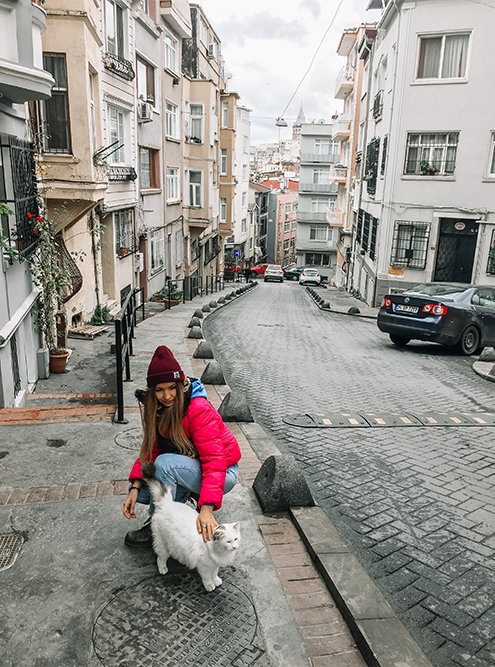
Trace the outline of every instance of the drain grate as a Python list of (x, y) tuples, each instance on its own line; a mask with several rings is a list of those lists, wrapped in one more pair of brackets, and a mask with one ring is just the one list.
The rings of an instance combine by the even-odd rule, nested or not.
[(0, 571), (10, 568), (15, 562), (20, 552), (24, 539), (23, 537), (15, 533), (8, 533), (6, 534), (0, 534)]
[(142, 429), (134, 427), (117, 434), (115, 438), (115, 441), (117, 445), (125, 449), (138, 450), (140, 449), (142, 443), (143, 437)]

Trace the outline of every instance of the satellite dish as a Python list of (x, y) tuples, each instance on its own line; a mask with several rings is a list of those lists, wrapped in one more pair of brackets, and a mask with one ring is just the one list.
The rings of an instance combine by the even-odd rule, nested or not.
[(317, 122), (320, 124), (325, 124), (325, 119), (321, 119)]

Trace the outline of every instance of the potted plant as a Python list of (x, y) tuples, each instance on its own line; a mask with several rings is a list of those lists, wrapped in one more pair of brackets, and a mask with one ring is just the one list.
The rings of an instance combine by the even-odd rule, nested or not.
[(438, 173), (439, 169), (430, 164), (428, 161), (421, 161), (420, 164), (420, 168), (421, 174), (426, 175), (434, 175)]
[(166, 309), (180, 304), (182, 300), (183, 292), (178, 290), (176, 283), (169, 282), (164, 286), (160, 292), (154, 294), (155, 301), (160, 303), (164, 303)]

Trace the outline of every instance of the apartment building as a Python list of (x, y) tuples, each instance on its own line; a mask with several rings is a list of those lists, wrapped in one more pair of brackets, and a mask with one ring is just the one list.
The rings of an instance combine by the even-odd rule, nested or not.
[(234, 203), (234, 247), (241, 250), (242, 265), (253, 264), (255, 259), (255, 239), (254, 222), (249, 207), (249, 177), (250, 167), (249, 163), (250, 151), (250, 110), (237, 104), (236, 115), (235, 146), (234, 151), (234, 177), (236, 185)]
[(269, 246), (268, 239), (268, 216), (270, 188), (262, 184), (250, 181), (249, 186), (249, 195), (248, 199), (253, 215), (255, 223), (255, 246), (254, 263), (257, 264), (264, 261), (268, 261), (273, 262), (273, 256), (268, 259), (268, 250)]
[(236, 166), (236, 110), (239, 97), (237, 93), (233, 92), (222, 91), (220, 95), (221, 110), (220, 115), (220, 135), (219, 190), (220, 202), (219, 229), (227, 250), (233, 250), (237, 248), (235, 231), (236, 209), (236, 195), (239, 191), (237, 185), (235, 173)]
[(27, 260), (37, 248), (37, 238), (28, 217), (38, 215), (37, 194), (37, 178), (34, 159), (34, 147), (28, 132), (24, 103), (49, 99), (54, 79), (43, 67), (41, 39), (46, 27), (46, 12), (36, 3), (1, 0), (0, 5), (0, 24), (3, 28), (0, 43), (0, 57), (2, 65), (0, 71), (0, 206), (1, 236), (0, 245), (0, 408), (10, 408), (24, 405), (30, 386), (47, 373), (47, 356), (37, 354), (41, 344), (40, 336), (35, 327), (33, 310), (38, 296), (38, 290), (33, 283), (28, 263), (17, 259), (16, 253)]
[(333, 140), (333, 125), (325, 123), (307, 123), (302, 125), (301, 132), (300, 176), (299, 182), (295, 248), (298, 266), (315, 267), (325, 279), (330, 280), (335, 273), (337, 250), (337, 231), (327, 223), (327, 212), (335, 213), (338, 188), (337, 182), (330, 182), (330, 167), (338, 161), (340, 145)]
[[(433, 280), (495, 284), (495, 214), (493, 210), (493, 189), (495, 181), (495, 129), (488, 104), (479, 103), (495, 85), (495, 74), (486, 55), (487, 45), (491, 43), (492, 8), (464, 0), (408, 3), (401, 1), (386, 3), (376, 35), (368, 34), (359, 46), (359, 54), (364, 63), (362, 102), (365, 113), (358, 146), (363, 150), (362, 191), (356, 203), (355, 257), (353, 284), (368, 304), (379, 304), (385, 292), (403, 290), (414, 283)], [(370, 7), (381, 6), (381, 2), (372, 0)]]
[(298, 208), (298, 192), (294, 190), (283, 190), (277, 193), (272, 193), (271, 197), (276, 198), (275, 209), (275, 228), (274, 251), (274, 263), (282, 266), (282, 268), (288, 268), (295, 264), (296, 217)]

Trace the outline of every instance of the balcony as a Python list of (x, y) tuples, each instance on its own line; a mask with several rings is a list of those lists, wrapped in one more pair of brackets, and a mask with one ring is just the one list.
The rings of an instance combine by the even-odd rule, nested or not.
[(331, 181), (335, 181), (339, 183), (345, 183), (347, 178), (347, 166), (339, 164), (335, 164), (330, 167), (330, 175), (329, 177)]
[(103, 60), (105, 69), (115, 74), (124, 80), (131, 81), (135, 78), (135, 73), (131, 62), (120, 56), (109, 52), (105, 52)]
[(307, 223), (322, 222), (326, 222), (326, 213), (322, 212), (298, 212), (296, 221), (299, 223)]
[(137, 179), (137, 174), (134, 167), (128, 166), (110, 166), (108, 169), (108, 180), (111, 182), (120, 182), (133, 181)]
[(341, 113), (333, 123), (333, 130), (332, 139), (335, 141), (344, 141), (350, 139), (350, 128), (351, 118), (342, 114)]
[(336, 210), (328, 206), (326, 213), (326, 222), (333, 227), (342, 227), (342, 211), (334, 211)]
[(354, 88), (354, 84), (355, 70), (349, 66), (344, 66), (337, 77), (334, 97), (338, 99), (345, 99)]
[(160, 12), (170, 26), (179, 34), (181, 38), (191, 38), (191, 29), (190, 8), (188, 0), (160, 0)]
[(303, 163), (331, 164), (336, 162), (338, 158), (336, 154), (323, 154), (305, 153), (300, 154), (300, 162)]
[(337, 183), (329, 183), (299, 183), (298, 193), (320, 193), (337, 194), (338, 188)]

